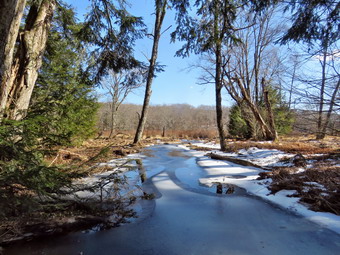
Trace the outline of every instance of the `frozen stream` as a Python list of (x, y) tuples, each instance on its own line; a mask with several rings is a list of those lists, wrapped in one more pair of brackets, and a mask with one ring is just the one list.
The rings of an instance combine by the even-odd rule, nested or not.
[(162, 255), (179, 254), (177, 255), (198, 254), (206, 255), (215, 254), (226, 254), (230, 255), (247, 254), (260, 254), (277, 255), (304, 254), (313, 255), (340, 254), (340, 239), (339, 235), (318, 225), (265, 202), (265, 201), (249, 195), (244, 190), (236, 189), (236, 193), (229, 195), (218, 195), (198, 185), (198, 178), (205, 177), (205, 170), (196, 165), (195, 158), (185, 155), (185, 151), (175, 146), (168, 145), (150, 147), (147, 152), (148, 157), (142, 161), (146, 169), (147, 180), (144, 184), (144, 188), (157, 194), (157, 199), (152, 201), (144, 201), (141, 217), (134, 222), (120, 227), (104, 231), (84, 233), (75, 233), (58, 237), (49, 237), (45, 239), (16, 246), (6, 250), (5, 254), (85, 254), (109, 254), (132, 255), (136, 254), (145, 255), (157, 254)]

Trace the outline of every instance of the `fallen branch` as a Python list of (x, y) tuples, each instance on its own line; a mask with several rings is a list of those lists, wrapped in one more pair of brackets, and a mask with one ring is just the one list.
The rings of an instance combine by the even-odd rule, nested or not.
[(253, 163), (249, 161), (233, 157), (222, 155), (217, 154), (213, 153), (207, 153), (206, 155), (210, 157), (212, 158), (210, 159), (223, 160), (230, 161), (230, 162), (241, 165), (246, 166), (254, 167), (259, 168), (265, 170), (271, 170), (271, 168), (265, 167), (263, 167), (259, 165)]
[(58, 158), (60, 156), (58, 152), (56, 156), (57, 157), (55, 157), (51, 163), (50, 163), (48, 167), (51, 167)]
[(59, 149), (58, 151), (58, 155), (62, 156), (63, 159), (77, 159), (81, 161), (87, 160), (87, 156), (82, 155), (68, 150), (63, 149)]

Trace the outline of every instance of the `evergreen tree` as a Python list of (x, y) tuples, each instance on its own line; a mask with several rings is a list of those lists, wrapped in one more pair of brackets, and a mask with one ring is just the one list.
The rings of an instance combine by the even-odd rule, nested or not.
[(290, 41), (300, 42), (300, 41), (313, 44), (314, 42), (319, 40), (323, 41), (325, 38), (325, 32), (329, 33), (330, 37), (326, 40), (337, 41), (340, 37), (339, 29), (340, 29), (339, 23), (340, 17), (340, 2), (332, 0), (293, 0), (289, 1), (275, 0), (265, 0), (259, 1), (255, 0), (247, 1), (251, 3), (255, 11), (260, 12), (272, 5), (282, 3), (285, 7), (284, 12), (291, 12), (291, 18), (292, 24), (283, 37), (281, 42), (286, 43)]
[[(275, 126), (279, 135), (289, 134), (292, 130), (292, 126), (294, 121), (294, 116), (293, 112), (289, 109), (288, 105), (284, 100), (278, 89), (276, 89), (272, 86), (268, 86), (268, 90), (269, 100), (272, 106), (273, 113), (274, 115)], [(260, 104), (260, 108), (264, 109), (265, 108), (265, 104), (262, 99), (259, 104)]]
[(183, 1), (173, 1), (173, 5), (177, 11), (177, 26), (176, 31), (172, 33), (172, 41), (179, 40), (185, 42), (181, 49), (177, 51), (176, 56), (188, 57), (190, 53), (200, 54), (207, 53), (213, 56), (215, 92), (216, 110), (216, 118), (221, 150), (226, 150), (227, 146), (225, 138), (225, 127), (223, 121), (222, 98), (221, 92), (223, 87), (223, 45), (227, 42), (237, 42), (238, 40), (235, 36), (235, 31), (234, 24), (236, 17), (238, 6), (237, 1), (228, 1), (214, 0), (210, 1), (196, 0), (194, 6), (196, 9), (196, 16), (190, 16), (187, 10), (190, 1), (187, 0)]
[(20, 120), (3, 119), (0, 128), (0, 218), (22, 215), (37, 210), (48, 201), (55, 201), (61, 195), (72, 191), (64, 188), (71, 186), (74, 174), (63, 171), (57, 167), (45, 165), (44, 156), (51, 151), (49, 146), (68, 143), (87, 137), (94, 129), (94, 116), (97, 106), (94, 98), (91, 94), (93, 84), (88, 79), (81, 69), (84, 54), (79, 42), (74, 35), (79, 29), (79, 25), (75, 23), (74, 12), (67, 6), (59, 5), (52, 24), (53, 28), (49, 33), (47, 52), (43, 59), (43, 66), (40, 72), (39, 80), (35, 89), (31, 106), (27, 115)]
[(92, 92), (94, 84), (88, 78), (81, 68), (86, 59), (86, 53), (80, 42), (75, 36), (81, 27), (75, 20), (75, 15), (72, 9), (66, 6), (61, 6), (57, 10), (47, 44), (47, 48), (44, 60), (33, 96), (28, 118), (38, 118), (41, 123), (43, 137), (43, 141), (51, 145), (56, 144), (68, 144), (74, 142), (79, 142), (95, 133), (95, 116), (98, 106)]
[(15, 216), (22, 216), (30, 212), (39, 210), (41, 205), (47, 201), (47, 198), (55, 199), (61, 194), (67, 194), (66, 189), (61, 189), (71, 185), (72, 174), (62, 171), (56, 167), (47, 166), (43, 161), (46, 150), (41, 144), (39, 139), (42, 128), (40, 118), (37, 117), (33, 119), (26, 118), (20, 121), (10, 120), (5, 119), (0, 126), (0, 219)]
[(229, 115), (229, 122), (228, 127), (229, 135), (234, 136), (232, 137), (246, 138), (250, 138), (251, 134), (251, 131), (242, 115), (241, 108), (241, 107), (236, 104), (231, 107)]
[[(250, 110), (246, 103), (239, 105), (235, 105), (231, 108), (229, 118), (229, 123), (228, 127), (230, 135), (241, 138), (261, 138), (254, 117), (250, 114)], [(272, 107), (274, 118), (275, 126), (277, 131), (279, 135), (287, 134), (292, 131), (292, 127), (294, 120), (294, 115), (287, 105), (284, 101), (278, 90), (273, 88), (274, 87), (269, 86), (268, 89), (269, 100)], [(267, 122), (268, 116), (266, 109), (266, 105), (262, 97), (261, 98), (257, 106), (263, 117)]]
[(98, 84), (102, 77), (107, 75), (109, 70), (116, 72), (123, 70), (127, 70), (139, 67), (142, 64), (133, 56), (133, 48), (136, 40), (142, 38), (144, 35), (144, 24), (142, 18), (131, 15), (126, 8), (126, 1), (116, 0), (91, 0), (91, 9), (87, 15), (82, 29), (79, 32), (80, 38), (90, 46), (91, 52), (91, 60), (89, 63), (88, 71), (91, 71), (92, 76)]

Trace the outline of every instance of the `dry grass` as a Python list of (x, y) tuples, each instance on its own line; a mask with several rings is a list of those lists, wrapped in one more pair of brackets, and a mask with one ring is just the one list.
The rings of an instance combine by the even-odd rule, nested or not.
[(330, 161), (327, 159), (320, 159), (304, 172), (297, 172), (298, 168), (294, 167), (277, 168), (270, 172), (265, 172), (262, 174), (260, 179), (271, 178), (272, 182), (269, 187), (272, 193), (274, 194), (282, 190), (295, 190), (293, 197), (299, 197), (301, 202), (305, 204), (315, 211), (319, 211), (330, 212), (340, 216), (340, 166), (339, 168), (340, 158), (338, 155), (337, 159)]
[[(277, 149), (289, 153), (316, 154), (323, 154), (339, 152), (340, 144), (340, 137), (329, 136), (322, 140), (315, 140), (313, 136), (292, 135), (290, 136), (284, 136), (280, 137), (279, 141), (273, 142), (260, 142), (248, 140), (249, 141), (238, 141), (234, 139), (228, 139), (229, 151), (235, 152), (241, 149), (246, 149), (252, 147), (256, 147), (266, 149)], [(169, 142), (178, 141), (178, 139), (199, 139), (219, 143), (217, 130), (165, 130), (165, 137), (162, 137), (163, 130), (146, 130), (144, 133), (144, 139), (142, 143), (153, 143), (157, 139), (161, 140), (164, 142)], [(131, 144), (135, 133), (135, 129), (130, 131), (119, 131), (119, 134), (114, 137), (115, 142), (117, 138), (119, 143), (119, 139), (127, 144)], [(104, 132), (101, 137), (103, 138), (107, 138), (110, 132)]]
[(102, 138), (96, 139), (91, 139), (84, 142), (81, 146), (77, 146), (64, 148), (56, 148), (55, 151), (56, 151), (54, 155), (49, 156), (46, 160), (49, 165), (70, 165), (77, 166), (89, 163), (92, 164), (102, 160), (123, 157), (129, 154), (139, 152), (141, 148), (140, 146), (131, 146), (132, 139), (129, 135), (120, 134), (115, 137), (111, 139)]
[(173, 131), (169, 131), (170, 135), (177, 138), (192, 139), (216, 139), (217, 135), (218, 137), (217, 131), (213, 130), (177, 130)]
[(274, 142), (237, 141), (229, 141), (229, 150), (235, 152), (241, 149), (247, 149), (251, 147), (256, 147), (266, 149), (275, 149), (294, 154), (303, 154), (311, 165), (302, 172), (297, 173), (298, 167), (280, 167), (275, 169), (271, 172), (264, 172), (260, 174), (260, 179), (269, 178), (273, 179), (270, 188), (271, 192), (275, 193), (281, 190), (296, 190), (293, 196), (300, 197), (300, 202), (305, 204), (313, 210), (329, 212), (340, 215), (340, 149), (340, 137), (326, 137), (326, 139), (319, 141), (310, 136), (288, 136), (284, 137), (280, 137), (280, 141)]
[[(197, 129), (198, 130), (165, 130), (165, 135), (163, 138), (163, 130), (150, 130), (146, 129), (144, 133), (144, 137), (146, 138), (150, 138), (179, 139), (215, 139), (219, 136), (216, 130)], [(132, 130), (128, 131), (119, 131), (120, 134), (123, 134), (129, 137), (133, 137), (135, 134), (135, 130)], [(101, 137), (108, 137), (110, 132), (106, 131), (102, 133)]]
[(133, 153), (138, 153), (143, 148), (148, 145), (157, 143), (160, 140), (165, 143), (178, 142), (175, 138), (169, 137), (149, 136), (145, 135), (143, 140), (139, 143), (133, 146), (133, 136), (126, 133), (118, 133), (112, 139), (104, 136), (99, 138), (86, 140), (81, 146), (76, 146), (59, 148), (55, 148), (55, 153), (45, 158), (45, 160), (48, 165), (63, 165), (72, 166), (76, 168), (80, 166), (92, 166), (99, 162), (104, 162), (116, 158), (121, 158)]
[[(173, 139), (213, 139), (217, 137), (217, 132), (214, 130), (166, 130), (165, 133), (165, 137)], [(145, 136), (148, 137), (158, 137), (158, 138), (162, 137), (163, 131), (161, 130), (146, 130), (145, 132)]]
[(237, 141), (229, 140), (229, 150), (235, 152), (241, 149), (248, 149), (251, 147), (255, 147), (263, 149), (275, 149), (294, 154), (300, 153), (305, 154), (319, 154), (340, 153), (340, 138), (335, 137), (329, 140), (321, 141), (302, 139), (302, 137), (283, 137), (280, 141), (272, 142), (267, 142), (245, 141)]

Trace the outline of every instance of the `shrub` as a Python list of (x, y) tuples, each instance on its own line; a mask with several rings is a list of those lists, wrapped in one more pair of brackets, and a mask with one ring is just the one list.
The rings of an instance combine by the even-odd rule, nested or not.
[(251, 131), (242, 115), (241, 110), (241, 108), (237, 105), (233, 105), (231, 108), (229, 118), (229, 122), (228, 127), (229, 133), (231, 136), (243, 138), (248, 138), (250, 135)]
[(49, 197), (56, 197), (60, 194), (64, 194), (66, 190), (62, 188), (70, 185), (72, 176), (55, 167), (49, 167), (43, 163), (43, 157), (45, 152), (42, 146), (40, 146), (37, 134), (38, 129), (35, 122), (26, 120), (20, 121), (14, 121), (4, 120), (0, 128), (0, 218), (15, 216), (30, 212), (39, 208), (39, 202)]

